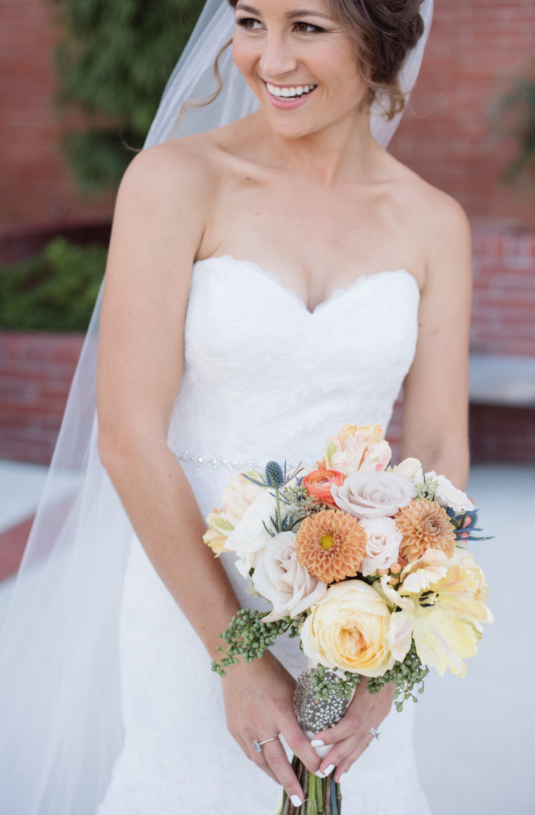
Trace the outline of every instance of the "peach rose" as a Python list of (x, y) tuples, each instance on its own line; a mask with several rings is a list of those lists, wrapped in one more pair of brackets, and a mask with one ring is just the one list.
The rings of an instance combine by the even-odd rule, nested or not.
[(391, 472), (356, 471), (350, 474), (341, 486), (332, 486), (331, 490), (333, 498), (338, 507), (360, 519), (365, 518), (375, 518), (394, 515), (400, 508), (406, 506), (413, 496), (413, 483), (403, 475)]

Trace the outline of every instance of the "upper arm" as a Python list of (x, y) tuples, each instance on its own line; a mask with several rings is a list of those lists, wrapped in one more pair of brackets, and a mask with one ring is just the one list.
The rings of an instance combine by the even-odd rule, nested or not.
[(402, 454), (417, 457), (431, 466), (433, 458), (440, 455), (459, 461), (459, 466), (467, 469), (469, 461), (468, 438), (468, 407), (469, 344), (472, 290), (472, 252), (470, 222), (463, 208), (455, 199), (437, 190), (436, 205), (428, 207), (430, 214), (424, 224), (428, 238), (426, 280), (421, 294), (418, 337), (414, 360), (403, 385)]
[(139, 442), (157, 443), (166, 441), (173, 405), (180, 385), (183, 363), (183, 332), (192, 267), (205, 225), (209, 178), (199, 159), (177, 141), (144, 150), (135, 157), (124, 174), (117, 195), (104, 282), (99, 330), (97, 369), (97, 408), (99, 427), (99, 451), (121, 450)]

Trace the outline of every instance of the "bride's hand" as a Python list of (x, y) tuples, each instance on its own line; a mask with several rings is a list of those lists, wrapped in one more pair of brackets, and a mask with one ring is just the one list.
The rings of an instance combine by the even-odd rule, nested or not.
[(381, 723), (391, 710), (395, 689), (393, 683), (387, 683), (378, 694), (370, 694), (367, 689), (367, 681), (363, 676), (358, 685), (354, 696), (343, 718), (333, 727), (317, 733), (313, 740), (320, 740), (326, 745), (333, 745), (321, 763), (320, 771), (325, 773), (328, 769), (331, 773), (333, 764), (335, 768), (333, 775), (335, 781), (339, 782), (343, 775), (368, 747), (375, 738), (370, 731), (370, 727), (378, 730)]
[(293, 703), (293, 694), (296, 684), (294, 679), (270, 651), (265, 651), (262, 659), (249, 663), (236, 664), (229, 667), (222, 683), (228, 729), (243, 750), (246, 756), (273, 779), (283, 786), (290, 798), (295, 795), (303, 802), (304, 795), (282, 744), (278, 738), (263, 745), (260, 754), (253, 747), (254, 740), (260, 741), (282, 734), (291, 749), (311, 772), (317, 772), (321, 761), (297, 721)]

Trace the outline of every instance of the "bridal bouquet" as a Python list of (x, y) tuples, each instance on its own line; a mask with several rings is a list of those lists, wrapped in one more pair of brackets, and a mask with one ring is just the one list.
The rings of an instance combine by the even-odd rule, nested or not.
[[(455, 675), (465, 676), (465, 658), (475, 655), (483, 632), (481, 622), (493, 622), (492, 612), (485, 605), (489, 593), (485, 577), (468, 547), (468, 541), (489, 539), (476, 535), (477, 512), (471, 499), (444, 476), (432, 471), (424, 473), (420, 461), (411, 457), (392, 467), (391, 450), (380, 425), (345, 425), (325, 443), (325, 456), (312, 467), (300, 467), (289, 473), (275, 461), (268, 462), (264, 473), (253, 471), (239, 474), (223, 492), (222, 507), (209, 514), (204, 539), (217, 556), (229, 550), (237, 555), (236, 567), (250, 583), (248, 592), (267, 601), (267, 611), (241, 609), (221, 636), (226, 644), (221, 661), (212, 663), (212, 669), (224, 677), (226, 668), (242, 659), (250, 661), (260, 657), (283, 632), (297, 638), (310, 666), (298, 678), (294, 699), (298, 721), (310, 738), (342, 719), (360, 679), (366, 676), (368, 692), (376, 693), (389, 682), (395, 683), (395, 705), (398, 711), (409, 697), (415, 702), (414, 688), (423, 693), (425, 676), (433, 666), (442, 677), (448, 669)], [(295, 756), (292, 764), (306, 795), (303, 807), (294, 807), (284, 794), (280, 813), (328, 812), (341, 815), (341, 785), (310, 773)]]

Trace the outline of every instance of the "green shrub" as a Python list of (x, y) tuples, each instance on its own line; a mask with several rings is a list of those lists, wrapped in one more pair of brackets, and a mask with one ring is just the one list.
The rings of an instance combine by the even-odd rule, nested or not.
[(68, 332), (86, 332), (105, 270), (107, 249), (99, 245), (78, 246), (61, 237), (56, 237), (47, 244), (41, 253), (16, 264), (0, 265), (0, 328), (12, 330), (26, 330)]
[(86, 115), (87, 124), (80, 129), (70, 128), (61, 139), (61, 148), (80, 192), (87, 197), (95, 197), (117, 188), (126, 168), (135, 154), (124, 145), (141, 148), (156, 112), (166, 83), (185, 45), (203, 7), (205, 0), (159, 0), (151, 3), (144, 0), (51, 0), (55, 10), (55, 21), (61, 35), (54, 50), (54, 61), (58, 82), (58, 89), (54, 97), (55, 111), (61, 115), (81, 111)]
[(516, 154), (502, 173), (501, 179), (506, 183), (512, 183), (521, 180), (525, 187), (533, 189), (533, 181), (535, 177), (535, 60), (533, 60), (525, 75), (516, 77), (512, 82), (508, 90), (500, 96), (491, 115), (493, 130), (499, 138), (512, 138), (517, 146)]

